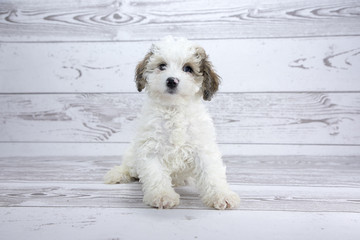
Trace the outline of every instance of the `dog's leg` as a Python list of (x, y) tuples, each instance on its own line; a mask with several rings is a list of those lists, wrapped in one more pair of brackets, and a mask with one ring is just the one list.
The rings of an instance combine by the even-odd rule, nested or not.
[(163, 208), (172, 208), (178, 205), (180, 200), (180, 196), (175, 191), (172, 186), (172, 180), (169, 173), (164, 169), (160, 162), (156, 159), (145, 159), (138, 162), (138, 166), (139, 178), (143, 189), (144, 195), (143, 202), (153, 207), (162, 209)]
[(200, 155), (195, 168), (195, 179), (200, 192), (201, 198), (205, 205), (221, 210), (234, 208), (238, 206), (240, 202), (239, 196), (234, 192), (229, 189), (229, 186), (226, 180), (226, 172), (225, 167), (222, 162), (221, 156), (219, 152), (213, 152), (207, 153), (205, 152)]
[(130, 146), (129, 150), (124, 154), (123, 159), (122, 165), (113, 167), (104, 177), (104, 182), (108, 184), (115, 184), (128, 183), (134, 181), (138, 178), (137, 174), (135, 170), (135, 166), (134, 152), (132, 146)]
[(108, 171), (104, 177), (104, 182), (108, 184), (117, 184), (128, 183), (134, 181), (135, 179), (130, 176), (129, 169), (123, 164), (123, 165), (114, 167), (109, 171)]

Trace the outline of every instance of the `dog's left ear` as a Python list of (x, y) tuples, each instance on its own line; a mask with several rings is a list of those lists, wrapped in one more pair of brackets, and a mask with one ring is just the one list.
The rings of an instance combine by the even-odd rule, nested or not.
[(210, 101), (213, 96), (218, 90), (218, 88), (220, 84), (220, 79), (221, 79), (214, 69), (212, 63), (208, 60), (208, 56), (203, 48), (199, 47), (196, 49), (196, 53), (197, 57), (201, 59), (200, 62), (200, 69), (203, 74), (203, 81), (202, 85), (203, 97), (204, 100)]
[(146, 79), (144, 75), (146, 68), (147, 62), (148, 64), (149, 59), (153, 53), (150, 51), (151, 52), (147, 53), (143, 60), (140, 62), (138, 64), (136, 68), (135, 75), (135, 80), (137, 88), (137, 89), (140, 93), (145, 87), (146, 83)]

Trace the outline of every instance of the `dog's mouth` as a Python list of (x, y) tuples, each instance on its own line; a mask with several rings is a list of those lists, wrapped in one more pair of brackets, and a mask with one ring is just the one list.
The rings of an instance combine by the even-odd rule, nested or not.
[(176, 94), (177, 93), (177, 89), (172, 89), (168, 88), (166, 92), (170, 94)]

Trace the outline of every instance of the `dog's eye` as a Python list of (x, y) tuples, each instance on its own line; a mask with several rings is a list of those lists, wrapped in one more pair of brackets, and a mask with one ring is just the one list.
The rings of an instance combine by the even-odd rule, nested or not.
[(183, 69), (184, 72), (187, 72), (192, 73), (193, 71), (193, 69), (189, 66), (184, 66)]
[(158, 69), (162, 71), (166, 70), (166, 64), (160, 64), (158, 68), (160, 68)]

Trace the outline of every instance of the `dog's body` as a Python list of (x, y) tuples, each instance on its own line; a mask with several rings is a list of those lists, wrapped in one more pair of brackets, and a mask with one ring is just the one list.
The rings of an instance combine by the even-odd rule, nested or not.
[(226, 179), (225, 168), (222, 162), (221, 155), (216, 142), (215, 130), (211, 119), (201, 99), (209, 100), (217, 90), (220, 81), (218, 75), (214, 72), (206, 54), (202, 48), (185, 39), (175, 39), (168, 37), (153, 46), (142, 62), (138, 64), (136, 71), (136, 83), (139, 91), (146, 89), (148, 96), (141, 113), (138, 132), (128, 151), (124, 156), (122, 165), (115, 167), (106, 174), (105, 183), (125, 183), (138, 179), (143, 184), (144, 202), (151, 206), (159, 208), (170, 208), (179, 204), (179, 195), (174, 191), (173, 186), (183, 185), (187, 183), (190, 178), (194, 179), (204, 203), (208, 206), (220, 209), (232, 208), (238, 206), (239, 198), (234, 192), (230, 191)]

